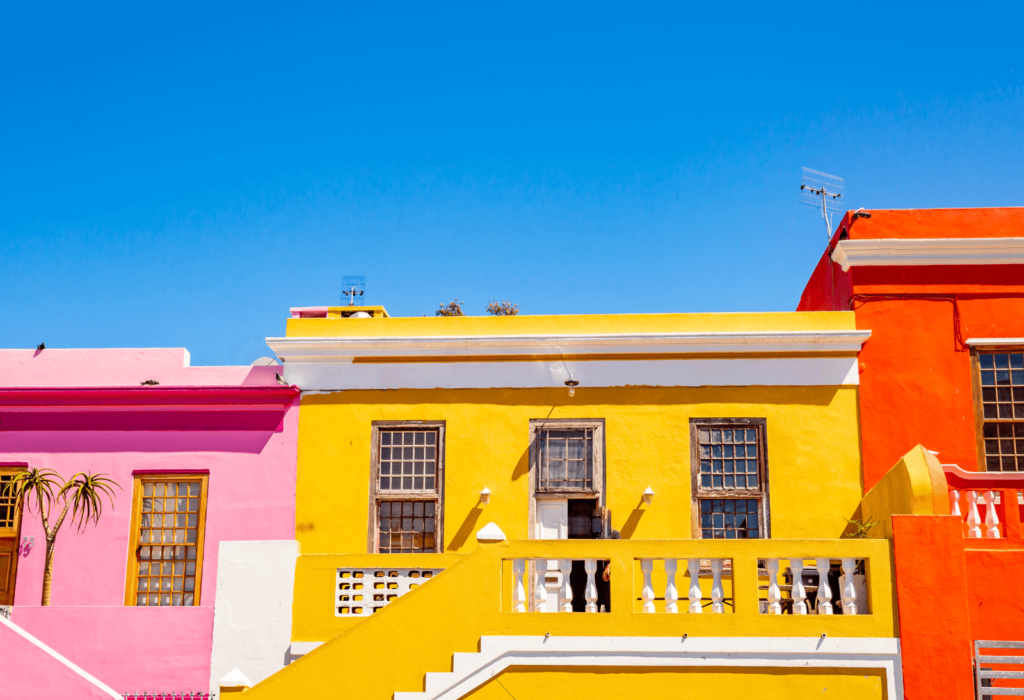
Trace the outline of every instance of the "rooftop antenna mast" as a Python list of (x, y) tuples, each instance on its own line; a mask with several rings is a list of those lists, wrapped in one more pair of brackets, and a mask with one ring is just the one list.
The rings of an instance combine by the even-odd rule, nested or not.
[(801, 194), (801, 204), (812, 207), (819, 210), (826, 227), (827, 244), (826, 249), (826, 261), (829, 265), (830, 294), (834, 305), (836, 291), (835, 270), (831, 260), (831, 240), (833, 232), (833, 215), (841, 209), (840, 200), (843, 196), (844, 180), (840, 177), (803, 167), (802, 171)]
[(355, 306), (357, 297), (360, 298), (359, 306), (366, 306), (365, 302), (363, 298), (365, 294), (365, 286), (366, 280), (365, 276), (342, 276), (341, 293), (343, 300), (347, 297), (348, 301), (348, 306)]
[(823, 219), (827, 229), (827, 240), (830, 241), (833, 233), (833, 214), (841, 210), (840, 200), (843, 196), (844, 182), (843, 178), (803, 167), (802, 171), (801, 194), (801, 204), (820, 210)]

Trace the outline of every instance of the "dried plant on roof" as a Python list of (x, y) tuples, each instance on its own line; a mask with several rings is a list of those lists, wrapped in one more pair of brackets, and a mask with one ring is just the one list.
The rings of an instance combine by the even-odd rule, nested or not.
[(435, 312), (435, 316), (444, 316), (448, 317), (461, 316), (465, 316), (462, 306), (462, 302), (456, 297), (453, 301), (440, 305), (439, 309)]
[(501, 302), (490, 301), (486, 308), (487, 313), (497, 316), (513, 316), (519, 314), (519, 306), (504, 298)]
[[(46, 546), (41, 606), (50, 606), (54, 550), (57, 535), (70, 511), (72, 524), (77, 523), (80, 533), (90, 522), (97, 525), (102, 513), (104, 496), (113, 507), (114, 488), (122, 488), (105, 474), (77, 473), (65, 481), (53, 470), (31, 468), (17, 474), (5, 487), (5, 491), (13, 496), (19, 509), (26, 507), (31, 512), (38, 512), (45, 535)], [(55, 505), (61, 510), (55, 523), (51, 527), (50, 520)]]

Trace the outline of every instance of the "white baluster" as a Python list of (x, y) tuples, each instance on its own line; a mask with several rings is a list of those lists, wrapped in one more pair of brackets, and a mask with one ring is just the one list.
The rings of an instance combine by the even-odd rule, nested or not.
[(808, 614), (808, 607), (806, 601), (806, 593), (802, 579), (802, 575), (804, 564), (803, 559), (799, 558), (792, 558), (789, 560), (793, 579), (791, 594), (793, 601), (793, 615), (804, 615)]
[(855, 567), (855, 560), (852, 558), (843, 558), (841, 562), (844, 579), (841, 595), (844, 615), (857, 615), (856, 591), (853, 579)]
[(723, 587), (722, 583), (723, 559), (711, 559), (711, 568), (713, 576), (713, 580), (711, 592), (712, 604), (711, 609), (712, 613), (724, 613), (724, 607), (723, 603), (724, 595)]
[(597, 569), (597, 561), (593, 559), (585, 559), (585, 569), (587, 576), (587, 581), (585, 589), (586, 608), (586, 612), (591, 613), (599, 612), (596, 603), (598, 595), (595, 576)]
[(526, 561), (523, 559), (514, 559), (513, 564), (514, 585), (513, 592), (513, 605), (514, 612), (526, 612), (526, 593), (524, 581), (524, 577), (526, 569)]
[(981, 520), (977, 505), (978, 493), (972, 490), (966, 492), (966, 497), (969, 505), (968, 508), (967, 522), (969, 527), (968, 536), (972, 538), (978, 538), (982, 537), (982, 532), (980, 526)]
[(780, 599), (781, 601), (781, 592), (777, 580), (779, 569), (779, 559), (775, 558), (770, 558), (766, 560), (766, 567), (769, 579), (769, 584), (767, 596), (769, 614), (782, 614)]
[(534, 612), (548, 612), (547, 600), (546, 577), (548, 561), (543, 559), (534, 560), (536, 576), (534, 590)]
[(960, 494), (958, 490), (950, 490), (951, 514), (962, 518), (962, 514), (960, 508)]
[(641, 567), (644, 581), (642, 590), (643, 610), (644, 613), (655, 613), (654, 599), (655, 597), (651, 578), (653, 569), (653, 559), (641, 559)]
[(819, 578), (817, 597), (817, 613), (821, 615), (829, 615), (833, 614), (833, 606), (831, 602), (832, 592), (828, 580), (828, 575), (830, 568), (830, 560), (827, 558), (816, 558), (816, 567)]
[(664, 566), (667, 580), (665, 594), (666, 607), (665, 610), (668, 613), (678, 613), (678, 604), (677, 606), (678, 594), (675, 582), (675, 578), (677, 570), (677, 559), (664, 559)]
[(700, 565), (700, 558), (692, 558), (688, 560), (688, 570), (690, 578), (690, 583), (688, 595), (690, 603), (689, 608), (689, 613), (702, 613), (702, 607), (701, 603), (702, 595), (699, 579)]
[(988, 538), (1000, 538), (999, 523), (995, 505), (995, 496), (993, 491), (987, 491), (985, 495), (986, 509), (986, 516), (985, 520), (987, 535)]
[(559, 592), (561, 612), (573, 612), (572, 603), (573, 592), (570, 583), (570, 577), (572, 565), (572, 560), (564, 559), (559, 561), (562, 584)]

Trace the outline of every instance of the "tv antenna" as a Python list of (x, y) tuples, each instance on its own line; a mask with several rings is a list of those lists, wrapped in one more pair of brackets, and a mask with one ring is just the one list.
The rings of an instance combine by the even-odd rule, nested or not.
[(801, 203), (819, 210), (827, 228), (827, 239), (831, 241), (833, 230), (832, 222), (834, 214), (842, 209), (839, 199), (843, 198), (844, 180), (840, 177), (803, 167), (803, 173), (801, 185)]
[(355, 306), (357, 297), (359, 297), (361, 303), (358, 305), (364, 306), (366, 305), (363, 299), (365, 292), (365, 284), (366, 280), (365, 276), (342, 276), (341, 293), (343, 300), (347, 296), (349, 306)]

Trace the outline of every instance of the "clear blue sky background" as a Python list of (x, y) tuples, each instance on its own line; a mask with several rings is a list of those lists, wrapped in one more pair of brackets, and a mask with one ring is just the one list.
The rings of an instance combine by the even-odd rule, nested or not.
[(489, 299), (508, 297), (528, 314), (792, 309), (826, 241), (823, 223), (797, 201), (801, 165), (845, 176), (849, 209), (1024, 205), (1024, 5), (966, 3), (921, 5), (779, 4), (530, 4), (520, 3), (307, 4), (63, 6), (35, 3), (7, 4), (0, 27), (0, 347), (186, 346), (197, 364), (247, 363), (269, 353), (262, 338), (282, 334), (289, 306), (338, 304), (341, 275), (367, 275), (369, 301), (384, 304), (393, 315), (432, 315), (439, 304), (458, 296), (477, 315)]

